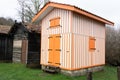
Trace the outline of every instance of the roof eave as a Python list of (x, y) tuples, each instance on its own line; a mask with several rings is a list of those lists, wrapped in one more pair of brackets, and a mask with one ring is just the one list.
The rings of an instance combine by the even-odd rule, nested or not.
[(42, 13), (49, 7), (53, 7), (63, 9), (68, 10), (79, 13), (80, 14), (88, 17), (101, 22), (105, 24), (108, 24), (113, 26), (114, 24), (114, 23), (110, 21), (98, 16), (84, 10), (78, 8), (74, 6), (63, 4), (56, 3), (52, 2), (47, 3), (40, 11), (39, 11), (37, 15), (36, 14), (32, 20), (32, 22), (34, 22), (38, 20), (39, 16), (41, 16)]
[(37, 14), (33, 17), (32, 22), (33, 22), (37, 21), (39, 16), (49, 7), (53, 7), (62, 9), (69, 10), (73, 11), (74, 10), (74, 6), (66, 5), (62, 5), (58, 3), (50, 2), (46, 4)]
[(74, 12), (76, 12), (83, 15), (93, 19), (101, 22), (106, 24), (113, 25), (114, 25), (114, 23), (110, 21), (96, 15), (91, 13), (84, 10), (79, 10), (78, 8), (74, 8)]

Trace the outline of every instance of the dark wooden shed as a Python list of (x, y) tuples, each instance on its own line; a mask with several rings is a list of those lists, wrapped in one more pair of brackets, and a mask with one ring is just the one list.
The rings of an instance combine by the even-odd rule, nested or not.
[[(21, 42), (21, 56), (19, 57), (20, 61), (21, 62), (27, 65), (27, 67), (33, 67), (31, 68), (36, 67), (40, 67), (40, 43), (41, 45), (40, 40), (41, 42), (40, 37), (40, 28), (39, 26), (29, 25), (26, 26), (21, 23), (15, 23), (13, 27), (12, 28), (10, 33), (13, 35), (14, 35), (14, 39), (15, 41), (17, 40), (21, 40), (22, 44)], [(14, 51), (14, 48), (13, 49)]]
[(28, 37), (28, 52), (27, 65), (29, 67), (41, 67), (40, 64), (40, 34), (35, 32), (29, 32)]
[(40, 27), (38, 26), (34, 26), (32, 25), (26, 26), (21, 23), (16, 23), (11, 27), (6, 26), (8, 27), (3, 26), (1, 27), (0, 25), (0, 61), (9, 62), (19, 62), (27, 65), (27, 67), (40, 67), (40, 46), (41, 42), (40, 44), (41, 39), (40, 34)]
[(0, 25), (0, 62), (12, 62), (12, 58), (13, 44), (13, 39), (12, 35), (9, 34), (9, 32), (11, 28), (10, 26)]

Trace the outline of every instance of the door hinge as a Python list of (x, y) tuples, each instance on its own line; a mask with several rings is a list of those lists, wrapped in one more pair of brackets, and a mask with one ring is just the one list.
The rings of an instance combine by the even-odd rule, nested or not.
[(62, 64), (59, 63), (54, 63), (60, 65)]
[(48, 49), (48, 51), (52, 51), (52, 49)]
[(51, 62), (47, 61), (49, 62), (47, 63), (53, 63)]
[(61, 51), (61, 49), (54, 49), (57, 51)]
[(61, 38), (61, 36), (56, 36), (56, 38)]
[(48, 37), (48, 39), (51, 38), (53, 37)]

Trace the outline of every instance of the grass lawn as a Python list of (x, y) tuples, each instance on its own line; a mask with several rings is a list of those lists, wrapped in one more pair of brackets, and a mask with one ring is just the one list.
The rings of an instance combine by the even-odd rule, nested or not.
[[(38, 69), (30, 69), (25, 67), (25, 65), (19, 64), (4, 63), (0, 63), (0, 80), (86, 80), (86, 76), (75, 77), (71, 77), (60, 74), (54, 74), (46, 73)], [(93, 74), (93, 80), (117, 80), (116, 68), (114, 67), (106, 66), (104, 71), (100, 72), (97, 72)]]

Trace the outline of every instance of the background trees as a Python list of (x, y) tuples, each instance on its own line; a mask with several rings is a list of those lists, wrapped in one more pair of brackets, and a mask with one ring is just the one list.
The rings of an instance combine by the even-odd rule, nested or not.
[(48, 2), (48, 0), (18, 0), (19, 6), (20, 4), (20, 10), (19, 8), (18, 13), (23, 23), (24, 22), (31, 22), (32, 19), (35, 14), (38, 13), (38, 12), (42, 7), (44, 4)]
[(116, 66), (119, 64), (120, 64), (120, 28), (114, 29), (116, 28), (107, 26), (106, 31), (106, 63)]
[(0, 25), (7, 25), (12, 26), (14, 23), (13, 19), (9, 18), (0, 17)]

